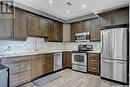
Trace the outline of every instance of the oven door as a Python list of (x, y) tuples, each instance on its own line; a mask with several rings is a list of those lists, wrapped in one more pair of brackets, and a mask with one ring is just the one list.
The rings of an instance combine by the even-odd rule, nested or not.
[(80, 65), (87, 66), (87, 54), (85, 53), (72, 53), (72, 63), (75, 64)]

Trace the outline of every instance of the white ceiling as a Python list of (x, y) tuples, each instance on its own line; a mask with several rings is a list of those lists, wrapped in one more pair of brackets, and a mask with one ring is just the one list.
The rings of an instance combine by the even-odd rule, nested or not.
[[(56, 0), (52, 0), (53, 4), (52, 2), (50, 5), (49, 0), (14, 0), (17, 1), (23, 4), (31, 7), (41, 11), (44, 12), (45, 12), (54, 16), (58, 17), (62, 19), (67, 20), (78, 17), (83, 16), (89, 14), (93, 12), (93, 13), (97, 13), (102, 10), (111, 8), (116, 7), (130, 3), (129, 2), (129, 0)], [(67, 1), (71, 2), (72, 4), (73, 5), (69, 6), (65, 3), (67, 3)], [(85, 5), (87, 6), (84, 8), (82, 8), (83, 3)], [(68, 10), (71, 12), (67, 13), (67, 11)]]

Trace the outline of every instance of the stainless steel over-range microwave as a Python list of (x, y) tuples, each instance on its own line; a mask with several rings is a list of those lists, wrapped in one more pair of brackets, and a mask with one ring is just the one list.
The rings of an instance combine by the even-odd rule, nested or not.
[(82, 33), (76, 33), (75, 36), (75, 42), (83, 42), (90, 41), (90, 32), (84, 32)]

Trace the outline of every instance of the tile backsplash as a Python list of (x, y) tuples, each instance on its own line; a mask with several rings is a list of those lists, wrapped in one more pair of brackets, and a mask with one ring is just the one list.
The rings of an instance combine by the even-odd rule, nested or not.
[(65, 43), (64, 48), (67, 50), (71, 50), (75, 51), (78, 50), (78, 45), (93, 45), (93, 51), (97, 51), (100, 52), (101, 48), (100, 42), (86, 42), (76, 43), (72, 42), (74, 43), (69, 42), (71, 43), (67, 42), (69, 43)]
[(58, 42), (45, 42), (44, 38), (28, 37), (26, 41), (14, 41), (0, 40), (0, 53), (14, 53), (27, 52), (42, 51), (53, 51), (64, 50), (62, 51), (66, 50), (70, 51), (75, 50), (77, 50), (79, 44), (90, 44), (94, 46), (94, 50), (100, 51), (100, 42), (94, 42), (78, 43), (70, 42), (66, 43)]

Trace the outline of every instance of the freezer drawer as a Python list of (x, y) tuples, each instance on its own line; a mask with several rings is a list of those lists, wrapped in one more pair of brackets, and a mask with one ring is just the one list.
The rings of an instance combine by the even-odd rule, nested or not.
[(113, 80), (125, 83), (127, 83), (127, 61), (122, 61), (112, 60), (108, 60), (102, 59), (101, 62), (101, 77), (102, 77)]

